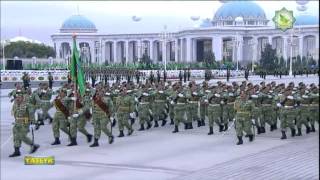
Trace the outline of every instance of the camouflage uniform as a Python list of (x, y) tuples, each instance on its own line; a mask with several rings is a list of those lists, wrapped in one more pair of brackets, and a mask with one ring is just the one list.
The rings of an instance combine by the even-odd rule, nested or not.
[(221, 132), (223, 127), (223, 123), (221, 122), (222, 112), (222, 107), (221, 105), (223, 102), (220, 94), (216, 93), (212, 93), (209, 95), (208, 102), (208, 111), (209, 127), (209, 131), (208, 135), (212, 135), (213, 133), (213, 129), (214, 121), (219, 127), (219, 131)]
[(119, 124), (119, 129), (120, 133), (118, 137), (122, 137), (124, 136), (123, 131), (125, 126), (128, 130), (128, 135), (131, 135), (133, 131), (132, 127), (129, 123), (128, 120), (130, 116), (130, 113), (134, 111), (134, 102), (131, 96), (127, 94), (120, 94), (122, 95), (118, 97), (116, 103), (116, 107), (117, 117)]

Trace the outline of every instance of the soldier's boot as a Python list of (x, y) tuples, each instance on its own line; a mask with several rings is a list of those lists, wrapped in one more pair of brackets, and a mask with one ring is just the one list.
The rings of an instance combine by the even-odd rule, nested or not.
[(172, 133), (176, 133), (179, 132), (178, 127), (176, 124), (174, 130)]
[(32, 144), (31, 147), (30, 154), (31, 154), (37, 151), (37, 149), (41, 146), (37, 144)]
[(140, 130), (139, 128), (138, 131), (142, 131), (145, 130), (144, 125), (145, 124), (141, 124), (140, 126)]
[(130, 136), (133, 132), (134, 131), (131, 127), (131, 130), (130, 128), (127, 135)]
[(285, 131), (281, 131), (282, 133), (281, 139), (287, 139), (287, 137)]
[(18, 147), (13, 148), (15, 149), (13, 153), (14, 154), (9, 155), (9, 157), (14, 157), (22, 155), (21, 154), (19, 149), (21, 148)]
[(164, 126), (167, 122), (164, 118), (162, 121), (161, 127), (162, 126)]
[(315, 126), (313, 125), (311, 125), (311, 132), (315, 132)]
[(297, 128), (298, 130), (298, 132), (296, 136), (302, 136), (301, 129), (302, 128)]
[(259, 126), (257, 126), (257, 134), (260, 134), (261, 132), (261, 127)]
[(274, 126), (274, 130), (275, 130), (279, 129), (277, 127), (277, 123), (275, 123)]
[(189, 129), (193, 129), (193, 125), (191, 121), (189, 124), (188, 130)]
[(197, 126), (200, 127), (201, 125), (201, 120), (197, 120)]
[(146, 129), (150, 129), (152, 125), (151, 124), (150, 122), (147, 122), (147, 126)]
[(223, 130), (223, 125), (219, 125), (219, 132), (222, 132)]
[(265, 127), (261, 127), (261, 133), (265, 133)]
[(87, 134), (86, 137), (87, 137), (87, 141), (89, 144), (92, 140), (92, 135), (91, 134)]
[(124, 137), (124, 135), (123, 130), (120, 130), (120, 132), (118, 136), (119, 137)]
[(71, 138), (71, 140), (70, 144), (66, 145), (69, 146), (73, 146), (77, 145), (77, 143), (76, 138)]
[(188, 129), (188, 123), (184, 123), (184, 128), (185, 130)]
[(212, 135), (213, 133), (213, 127), (211, 126), (209, 127), (209, 131), (208, 135)]
[(273, 131), (274, 129), (274, 125), (270, 125), (270, 131)]
[(205, 126), (205, 119), (201, 119), (201, 126)]
[(108, 141), (110, 145), (111, 144), (114, 142), (114, 135), (113, 137), (112, 135), (108, 137)]
[(224, 130), (222, 131), (227, 131), (228, 129), (228, 124), (225, 124), (224, 126)]
[(254, 138), (255, 137), (251, 134), (247, 136), (249, 136), (249, 141), (252, 142)]
[(174, 122), (173, 118), (170, 118), (171, 122), (170, 120), (170, 125), (173, 125), (174, 123)]
[(249, 137), (249, 134), (246, 134), (245, 137)]
[(94, 138), (94, 143), (88, 147), (95, 147), (99, 146), (98, 139), (96, 138)]
[(237, 135), (238, 139), (237, 145), (239, 145), (243, 144), (242, 136), (238, 136)]
[(306, 126), (306, 132), (308, 135), (311, 131), (310, 132), (310, 127), (308, 126)]
[(296, 134), (296, 130), (293, 128), (291, 128), (291, 135), (293, 138)]
[(51, 142), (51, 145), (58, 145), (62, 143), (60, 141), (59, 138), (55, 138), (55, 140), (52, 144)]
[(115, 118), (112, 123), (112, 127), (115, 127), (116, 123), (116, 122)]
[(155, 121), (155, 123), (154, 127), (159, 127), (158, 121)]
[(233, 120), (234, 119), (229, 119), (229, 122), (232, 122)]

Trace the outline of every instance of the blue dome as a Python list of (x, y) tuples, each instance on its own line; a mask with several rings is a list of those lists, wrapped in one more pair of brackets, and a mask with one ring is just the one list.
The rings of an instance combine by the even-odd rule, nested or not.
[(214, 18), (220, 18), (224, 19), (230, 17), (235, 18), (240, 16), (244, 18), (259, 18), (266, 19), (266, 16), (264, 10), (257, 4), (253, 2), (247, 1), (233, 1), (231, 2), (227, 2), (222, 5), (217, 11), (215, 14)]
[(200, 27), (204, 27), (203, 28), (207, 27), (211, 27), (212, 25), (211, 20), (209, 19), (204, 19), (200, 25)]
[(294, 24), (295, 25), (318, 25), (319, 23), (319, 19), (317, 17), (309, 15), (301, 15), (296, 17), (295, 16), (296, 20)]
[(84, 30), (85, 31), (95, 31), (97, 30), (95, 24), (91, 21), (85, 17), (81, 15), (74, 15), (68, 18), (68, 19), (64, 21), (61, 27), (61, 31), (75, 30), (80, 31)]

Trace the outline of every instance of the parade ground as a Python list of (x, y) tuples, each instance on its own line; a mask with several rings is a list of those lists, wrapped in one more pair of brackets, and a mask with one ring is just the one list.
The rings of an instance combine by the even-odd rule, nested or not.
[[(268, 125), (266, 134), (257, 135), (252, 143), (246, 137), (242, 146), (236, 146), (237, 138), (233, 127), (225, 133), (218, 132), (218, 128), (215, 124), (213, 136), (207, 135), (209, 128), (206, 120), (206, 126), (198, 127), (194, 124), (194, 129), (186, 130), (180, 125), (180, 132), (172, 134), (173, 126), (168, 124), (163, 127), (154, 128), (144, 131), (136, 131), (139, 127), (136, 119), (133, 135), (117, 138), (118, 132), (118, 125), (112, 129), (115, 140), (113, 144), (108, 144), (106, 135), (102, 134), (99, 147), (90, 148), (85, 136), (78, 132), (78, 146), (67, 147), (68, 137), (61, 132), (61, 145), (54, 146), (50, 145), (53, 141), (52, 127), (47, 123), (34, 133), (34, 141), (41, 146), (32, 156), (39, 157), (55, 156), (55, 165), (24, 165), (24, 156), (29, 156), (30, 147), (23, 144), (21, 150), (22, 156), (14, 158), (7, 157), (13, 152), (12, 129), (14, 119), (11, 114), (12, 105), (7, 95), (12, 89), (1, 89), (1, 179), (12, 180), (18, 179), (29, 180), (59, 180), (63, 179), (74, 180), (88, 179), (93, 180), (165, 180), (169, 179), (176, 180), (214, 180), (224, 179), (257, 180), (291, 180), (295, 179), (304, 180), (314, 180), (319, 179), (319, 125), (316, 124), (316, 133), (306, 134), (304, 125), (302, 130), (303, 136), (292, 138), (289, 133), (287, 140), (280, 140), (281, 134), (280, 129), (270, 132)], [(267, 76), (266, 82), (287, 83), (293, 81), (297, 85), (301, 80), (306, 84), (319, 83), (319, 77), (313, 75), (292, 77), (284, 76), (280, 79), (272, 76)], [(255, 84), (259, 83), (263, 80), (257, 76), (249, 77), (249, 81)], [(93, 133), (93, 127), (91, 123), (87, 123), (88, 132)], [(231, 78), (229, 82), (236, 81), (241, 82), (245, 78)], [(209, 84), (219, 81), (225, 82), (225, 79), (213, 79)], [(53, 115), (55, 110), (51, 109), (49, 114)], [(31, 138), (31, 132), (27, 135)], [(198, 84), (202, 80), (197, 80)]]

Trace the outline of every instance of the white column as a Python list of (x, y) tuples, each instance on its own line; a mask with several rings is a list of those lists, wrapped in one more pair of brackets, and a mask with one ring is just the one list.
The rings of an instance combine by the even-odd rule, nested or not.
[(138, 57), (138, 61), (142, 56), (142, 47), (143, 49), (142, 45), (142, 41), (140, 40), (138, 40), (137, 43)]
[(272, 47), (272, 36), (268, 36), (268, 42)]
[(239, 63), (243, 60), (243, 38), (244, 37), (240, 36), (238, 38), (239, 43), (237, 49), (237, 59)]
[(319, 38), (319, 34), (315, 34), (315, 53), (314, 51), (315, 55), (315, 58), (314, 58), (317, 62), (318, 60), (317, 64), (319, 64)]
[(257, 51), (258, 41), (257, 37), (253, 37), (252, 41), (253, 39), (252, 46), (252, 58), (253, 62), (257, 62)]
[(117, 63), (117, 42), (115, 41), (113, 41), (113, 62), (116, 63)]
[(100, 64), (104, 64), (106, 60), (106, 48), (105, 41), (102, 40), (101, 43), (100, 47), (101, 49), (100, 48), (101, 53)]
[(197, 39), (193, 39), (192, 42), (192, 59), (191, 60), (195, 62), (197, 61)]
[(212, 48), (213, 48), (212, 50), (215, 56), (216, 60), (221, 61), (222, 59), (222, 49), (223, 51), (222, 40), (223, 40), (222, 37), (218, 36), (214, 36), (212, 39)]
[(154, 59), (154, 53), (153, 44), (153, 40), (149, 40), (150, 48), (150, 59), (154, 62), (155, 62)]
[(126, 59), (125, 63), (126, 61), (126, 66), (128, 64), (129, 60), (129, 42), (127, 39), (125, 42), (125, 49)]
[(298, 38), (299, 42), (298, 45), (299, 43), (299, 53), (298, 53), (302, 59), (303, 55), (303, 36), (299, 36)]
[(174, 48), (175, 46), (175, 62), (178, 62), (178, 52), (179, 54), (178, 49), (179, 51), (178, 43), (178, 39), (175, 39), (174, 43), (175, 42)]
[(180, 40), (180, 60), (181, 62), (185, 62), (186, 61), (185, 54), (185, 49), (184, 38), (183, 38), (181, 39)]
[(94, 44), (95, 46), (94, 42), (90, 42), (89, 44), (90, 48), (91, 59), (91, 63), (96, 63), (95, 60), (95, 48)]
[(189, 37), (187, 37), (186, 40), (186, 62), (190, 63), (191, 62), (192, 52), (192, 39)]
[(56, 52), (56, 58), (61, 58), (60, 54), (61, 42), (56, 42), (56, 50), (55, 48)]

